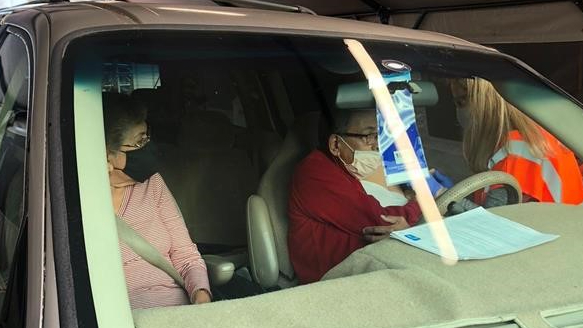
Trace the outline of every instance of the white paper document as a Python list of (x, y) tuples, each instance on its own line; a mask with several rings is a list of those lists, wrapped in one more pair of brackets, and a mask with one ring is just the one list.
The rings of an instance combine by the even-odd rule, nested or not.
[[(486, 259), (516, 252), (551, 241), (559, 237), (558, 235), (544, 234), (525, 226), (489, 212), (481, 207), (445, 219), (444, 223), (460, 260), (481, 259)], [(422, 225), (391, 233), (391, 237), (440, 256), (445, 256), (439, 249), (431, 231), (432, 223)]]

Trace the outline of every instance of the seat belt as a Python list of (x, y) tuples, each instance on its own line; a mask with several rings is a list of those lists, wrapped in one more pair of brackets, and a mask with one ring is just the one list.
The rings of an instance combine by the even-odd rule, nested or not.
[(116, 222), (119, 239), (138, 255), (152, 265), (166, 273), (176, 281), (181, 287), (185, 288), (183, 279), (176, 269), (163, 257), (157, 249), (141, 236), (133, 229), (121, 218), (116, 215)]

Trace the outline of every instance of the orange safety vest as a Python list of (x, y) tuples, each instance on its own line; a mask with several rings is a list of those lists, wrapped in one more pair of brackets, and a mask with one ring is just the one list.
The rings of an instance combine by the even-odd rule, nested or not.
[(574, 154), (549, 133), (541, 129), (541, 132), (549, 144), (550, 152), (542, 159), (534, 156), (518, 131), (510, 131), (507, 146), (497, 151), (490, 160), (488, 166), (492, 170), (503, 171), (514, 176), (520, 184), (523, 193), (528, 195), (541, 202), (550, 202), (580, 205), (583, 201), (583, 178)]

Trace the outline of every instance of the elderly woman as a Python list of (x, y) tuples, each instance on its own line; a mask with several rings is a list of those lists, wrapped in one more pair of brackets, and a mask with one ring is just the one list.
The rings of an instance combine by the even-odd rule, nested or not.
[(211, 297), (206, 266), (196, 246), (190, 238), (183, 219), (174, 199), (161, 176), (157, 171), (156, 163), (146, 124), (146, 108), (121, 95), (104, 95), (104, 113), (105, 133), (110, 183), (114, 209), (117, 215), (139, 234), (152, 244), (174, 267), (184, 279), (185, 290), (164, 272), (145, 261), (124, 244), (120, 244), (126, 281), (132, 308), (145, 308), (210, 302)]

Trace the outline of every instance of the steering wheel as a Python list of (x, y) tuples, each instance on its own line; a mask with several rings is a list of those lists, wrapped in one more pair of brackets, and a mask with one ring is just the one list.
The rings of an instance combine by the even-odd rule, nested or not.
[(457, 183), (451, 188), (446, 191), (436, 199), (436, 204), (441, 214), (444, 215), (448, 210), (448, 205), (453, 202), (458, 202), (472, 194), (474, 192), (493, 185), (502, 185), (508, 192), (508, 204), (516, 204), (522, 202), (522, 190), (516, 179), (511, 175), (507, 173), (499, 171), (487, 171), (473, 175)]

